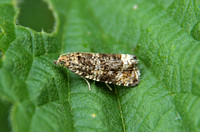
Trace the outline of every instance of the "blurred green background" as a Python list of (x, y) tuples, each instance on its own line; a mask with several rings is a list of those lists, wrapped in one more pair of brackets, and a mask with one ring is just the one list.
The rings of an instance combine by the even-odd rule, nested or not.
[(11, 131), (11, 125), (9, 120), (9, 116), (11, 105), (11, 104), (6, 103), (8, 102), (2, 102), (4, 101), (0, 100), (0, 131), (2, 132), (6, 132)]
[(49, 8), (46, 2), (42, 0), (21, 0), (20, 2), (19, 0), (17, 5), (19, 9), (19, 13), (17, 17), (16, 22), (18, 24), (26, 27), (30, 27), (30, 28), (35, 30), (36, 31), (40, 32), (43, 30), (48, 33), (51, 33), (54, 29), (56, 25), (54, 16), (52, 12)]

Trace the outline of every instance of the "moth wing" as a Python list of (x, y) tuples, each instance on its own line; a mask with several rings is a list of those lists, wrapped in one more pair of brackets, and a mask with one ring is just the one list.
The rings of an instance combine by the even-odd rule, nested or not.
[(137, 67), (134, 67), (132, 71), (125, 70), (117, 73), (119, 74), (116, 76), (116, 82), (114, 82), (118, 85), (125, 86), (134, 86), (138, 84), (139, 83), (139, 79), (140, 73)]

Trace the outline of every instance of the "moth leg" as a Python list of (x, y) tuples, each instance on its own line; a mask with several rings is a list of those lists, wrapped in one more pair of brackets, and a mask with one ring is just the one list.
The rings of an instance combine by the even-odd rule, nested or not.
[(91, 90), (90, 84), (86, 78), (82, 77), (82, 78), (87, 82), (88, 86), (90, 92)]
[(112, 88), (106, 83), (105, 83), (108, 88), (112, 91)]

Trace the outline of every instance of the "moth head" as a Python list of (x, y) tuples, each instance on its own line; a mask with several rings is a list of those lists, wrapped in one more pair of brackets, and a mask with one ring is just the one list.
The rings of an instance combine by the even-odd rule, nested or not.
[(65, 64), (65, 62), (61, 60), (57, 60), (59, 61), (55, 60), (54, 63), (55, 64), (59, 66), (64, 66)]

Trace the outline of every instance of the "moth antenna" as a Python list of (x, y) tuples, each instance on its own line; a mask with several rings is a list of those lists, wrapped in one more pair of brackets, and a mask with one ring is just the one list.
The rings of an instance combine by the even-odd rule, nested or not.
[(90, 84), (86, 78), (82, 77), (82, 78), (87, 82), (88, 86), (90, 92), (91, 90)]
[(112, 91), (112, 88), (106, 83), (105, 83), (108, 88)]

